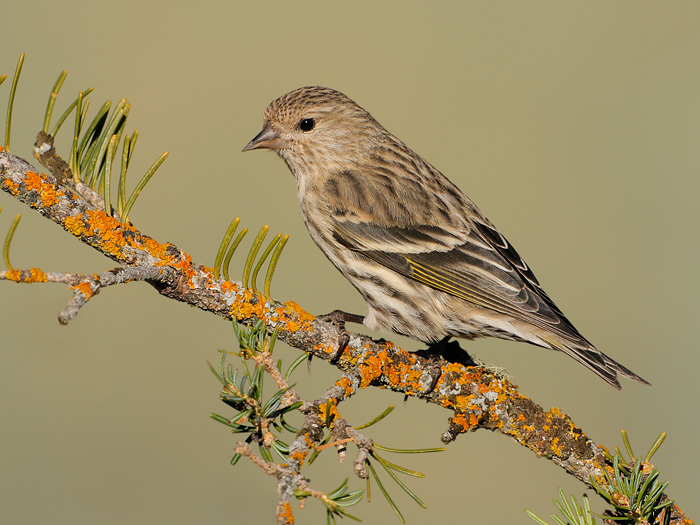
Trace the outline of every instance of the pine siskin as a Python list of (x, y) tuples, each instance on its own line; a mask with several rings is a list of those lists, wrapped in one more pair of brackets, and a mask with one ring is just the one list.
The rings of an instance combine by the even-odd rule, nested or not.
[(365, 110), (340, 92), (325, 87), (303, 87), (272, 101), (264, 113), (264, 128), (242, 151), (267, 147), (283, 157), (296, 180), (298, 198), (306, 227), (319, 248), (362, 295), (369, 307), (363, 324), (374, 330), (387, 328), (432, 345), (451, 336), (469, 339), (485, 336), (521, 341), (564, 352), (619, 390), (618, 373), (637, 382), (649, 383), (598, 350), (577, 331), (540, 286), (532, 271), (499, 231), (453, 183), (384, 128)]

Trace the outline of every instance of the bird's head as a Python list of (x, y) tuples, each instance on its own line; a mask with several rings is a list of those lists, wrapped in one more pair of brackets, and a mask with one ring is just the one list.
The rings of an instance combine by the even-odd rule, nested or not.
[(369, 113), (341, 92), (322, 87), (303, 87), (286, 94), (270, 103), (265, 112), (263, 130), (244, 147), (243, 151), (265, 148), (277, 152), (287, 163), (295, 175), (301, 170), (306, 170), (313, 166), (322, 166), (330, 171), (337, 167), (344, 170), (343, 166), (362, 156), (376, 135), (384, 131)]

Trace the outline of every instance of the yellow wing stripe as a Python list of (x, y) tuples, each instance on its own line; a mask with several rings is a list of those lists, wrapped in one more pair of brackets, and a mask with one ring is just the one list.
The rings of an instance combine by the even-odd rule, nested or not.
[(409, 258), (406, 258), (414, 272), (412, 278), (434, 288), (486, 308), (495, 308), (486, 301), (483, 301), (473, 294), (468, 293), (454, 281), (446, 279), (428, 267), (422, 265)]

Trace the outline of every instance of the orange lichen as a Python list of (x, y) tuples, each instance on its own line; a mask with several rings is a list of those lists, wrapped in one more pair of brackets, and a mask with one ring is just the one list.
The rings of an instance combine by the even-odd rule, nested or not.
[(237, 301), (232, 308), (232, 314), (236, 319), (241, 320), (250, 318), (256, 315), (259, 310), (255, 308), (258, 305), (253, 305), (252, 302), (254, 295), (252, 291), (248, 289), (243, 289), (241, 300)]
[(558, 437), (554, 437), (551, 441), (550, 443), (550, 447), (553, 453), (558, 456), (561, 456), (564, 451), (564, 448), (563, 444), (559, 444), (559, 440), (560, 441)]
[(604, 465), (600, 466), (601, 470), (593, 474), (592, 475), (595, 483), (602, 487), (607, 485), (608, 481), (604, 475), (603, 471), (607, 471), (609, 475), (614, 475), (612, 466)]
[(311, 449), (315, 446), (315, 442), (305, 433), (303, 436), (305, 442), (305, 446), (303, 450), (295, 450), (289, 454), (289, 458), (297, 463), (299, 469), (302, 465), (304, 460), (308, 454)]
[[(160, 259), (168, 259), (168, 244), (162, 244), (149, 237), (141, 236), (139, 237), (140, 243), (136, 247), (143, 249), (147, 251), (153, 256)], [(172, 259), (176, 256), (171, 256)]]
[(196, 272), (192, 264), (191, 256), (186, 254), (184, 258), (164, 258), (159, 264), (171, 266), (176, 269), (179, 269), (187, 279), (187, 282), (190, 288), (194, 289), (195, 285), (192, 279), (196, 274)]
[(343, 389), (345, 396), (349, 396), (353, 394), (355, 390), (349, 378), (345, 377), (342, 377), (336, 381), (335, 384)]
[(41, 198), (43, 207), (48, 207), (56, 205), (59, 201), (59, 196), (63, 196), (64, 194), (63, 190), (58, 190), (53, 186), (47, 184), (41, 191)]
[[(520, 395), (509, 382), (492, 377), (487, 371), (469, 367), (465, 368), (457, 364), (443, 366), (443, 377), (446, 381), (450, 381), (464, 393), (460, 395), (447, 395), (438, 400), (441, 405), (465, 414), (468, 422), (468, 429), (488, 423), (489, 428), (502, 430), (506, 422), (502, 415), (508, 411), (502, 405)], [(535, 427), (520, 428), (512, 423), (523, 423), (527, 419), (521, 414), (511, 423), (509, 433), (521, 439), (520, 433), (522, 430), (533, 431)]]
[(289, 458), (294, 461), (297, 462), (299, 466), (301, 466), (305, 458), (306, 454), (300, 451), (294, 451), (289, 454)]
[(25, 183), (28, 191), (35, 190), (41, 193), (44, 182), (41, 176), (35, 172), (31, 171), (26, 171)]
[(70, 233), (77, 237), (80, 237), (86, 234), (87, 231), (83, 223), (83, 218), (82, 214), (79, 214), (75, 216), (70, 216), (65, 219), (63, 224), (65, 229)]
[(88, 299), (92, 297), (94, 293), (91, 286), (89, 282), (83, 282), (71, 287), (73, 289), (79, 290), (84, 296)]
[(454, 400), (455, 402), (455, 406), (458, 408), (465, 408), (469, 405), (471, 400), (473, 399), (473, 395), (457, 395)]
[(149, 237), (141, 235), (132, 225), (121, 223), (103, 211), (97, 210), (88, 210), (83, 214), (67, 217), (63, 222), (64, 229), (78, 237), (90, 238), (90, 244), (100, 249), (103, 253), (108, 254), (117, 260), (124, 260), (126, 253), (123, 249), (128, 246), (136, 250), (145, 251), (158, 260), (155, 264), (163, 266), (169, 266), (181, 270), (189, 281), (196, 273), (189, 256), (182, 258), (180, 252), (169, 252), (170, 244), (162, 244)]
[(375, 378), (381, 376), (383, 362), (387, 360), (386, 357), (385, 352), (379, 352), (378, 354), (370, 355), (365, 358), (363, 362), (363, 365), (360, 370), (361, 377), (360, 388), (367, 388)]
[(289, 319), (289, 320), (286, 324), (285, 329), (289, 332), (296, 332), (300, 330), (311, 330), (311, 324), (316, 317), (304, 310), (294, 301), (289, 301), (285, 303), (285, 308), (284, 312)]
[(6, 187), (12, 195), (16, 195), (19, 191), (19, 186), (13, 181), (9, 179), (5, 179), (3, 182)]
[(99, 210), (88, 210), (85, 215), (87, 222), (87, 227), (90, 233), (100, 238), (100, 247), (102, 251), (116, 257), (121, 253), (121, 250), (126, 243), (120, 223), (115, 219), (104, 212)]
[(21, 282), (21, 271), (19, 270), (8, 270), (5, 275), (7, 279), (13, 281), (17, 282)]
[[(283, 325), (280, 327), (287, 332), (294, 333), (300, 330), (312, 330), (312, 323), (315, 317), (301, 308), (297, 303), (290, 301), (282, 306), (275, 307), (274, 312), (270, 310), (267, 302), (263, 296), (256, 296), (252, 290), (248, 289), (241, 290), (242, 297), (231, 307), (231, 313), (233, 317), (239, 320), (244, 320), (256, 317), (260, 319), (269, 320), (271, 316)], [(238, 287), (232, 283), (226, 283), (222, 285), (222, 291), (238, 291)], [(330, 345), (326, 348), (322, 348), (329, 353), (333, 351)]]
[(323, 343), (318, 343), (311, 348), (315, 352), (323, 352), (327, 354), (332, 354), (334, 351), (334, 347), (330, 344), (327, 345)]
[[(419, 383), (422, 375), (420, 368), (416, 366), (417, 362), (416, 356), (407, 353), (402, 355), (402, 359), (392, 362), (392, 366), (384, 367), (383, 365), (390, 362), (389, 351), (390, 347), (387, 344), (378, 355), (378, 359), (379, 363), (374, 372), (376, 376), (384, 373), (391, 386), (403, 386), (407, 393), (422, 391), (424, 387)], [(439, 379), (443, 382), (443, 377)]]
[[(46, 181), (45, 176), (44, 176), (32, 171), (27, 171), (25, 179), (26, 187), (28, 191), (36, 191), (41, 196), (41, 206), (46, 207), (55, 206), (59, 201), (59, 197), (65, 196), (65, 192), (54, 184)], [(37, 207), (36, 202), (32, 206)]]
[[(329, 408), (328, 404), (324, 404), (319, 406), (319, 416), (322, 420), (330, 422), (331, 427), (336, 419), (341, 417), (339, 412), (337, 408), (337, 400), (332, 399)], [(327, 409), (331, 416), (329, 417), (327, 413)]]
[(221, 291), (224, 293), (234, 293), (239, 288), (235, 284), (229, 281), (225, 281), (221, 283)]
[(470, 422), (469, 421), (464, 413), (458, 413), (452, 418), (452, 422), (462, 427), (462, 432), (464, 432), (468, 430), (470, 426)]
[(291, 506), (287, 501), (278, 507), (278, 521), (282, 523), (293, 524), (295, 523), (295, 519), (292, 510)]
[(43, 271), (38, 268), (32, 268), (29, 269), (30, 276), (24, 281), (28, 283), (47, 282), (48, 281), (47, 276)]

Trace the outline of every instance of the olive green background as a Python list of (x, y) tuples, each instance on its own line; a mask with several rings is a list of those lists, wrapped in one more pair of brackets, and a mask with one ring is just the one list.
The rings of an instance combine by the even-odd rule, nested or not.
[[(135, 226), (158, 240), (173, 242), (200, 263), (211, 264), (226, 224), (238, 214), (245, 225), (292, 235), (273, 283), (273, 295), (320, 314), (338, 308), (364, 314), (361, 298), (310, 242), (300, 218), (293, 180), (283, 162), (270, 152), (238, 153), (260, 129), (262, 112), (272, 99), (299, 86), (319, 84), (342, 90), (461, 187), (518, 248), (549, 293), (579, 329), (599, 347), (653, 383), (651, 388), (625, 381), (620, 393), (565, 356), (520, 343), (484, 340), (464, 344), (476, 356), (506, 368), (525, 394), (546, 407), (558, 406), (599, 444), (621, 445), (619, 429), (626, 428), (640, 453), (664, 430), (670, 435), (655, 459), (672, 497), (696, 520), (700, 514), (697, 443), (699, 386), (697, 353), (700, 94), (700, 4), (689, 1), (636, 1), (572, 2), (343, 2), (162, 2), (8, 2), (1, 10), (0, 72), (12, 74), (20, 51), (28, 53), (14, 112), (12, 151), (29, 159), (53, 81), (64, 67), (70, 72), (57, 106), (62, 109), (82, 89), (95, 86), (91, 115), (105, 99), (127, 97), (133, 106), (127, 128), (141, 132), (131, 169), (136, 178), (166, 149), (172, 153), (131, 212)], [(235, 349), (229, 323), (161, 297), (143, 282), (105, 289), (65, 328), (55, 318), (71, 296), (64, 285), (21, 286), (0, 281), (0, 522), (10, 524), (273, 523), (276, 482), (246, 461), (233, 468), (228, 463), (236, 437), (208, 417), (210, 412), (232, 413), (218, 401), (218, 384), (206, 367), (220, 348)], [(424, 511), (388, 482), (409, 523), (529, 523), (524, 506), (548, 517), (558, 486), (580, 497), (584, 487), (558, 468), (499, 435), (483, 431), (462, 436), (442, 454), (390, 458), (426, 474), (426, 480), (406, 480), (429, 506)], [(103, 272), (114, 264), (2, 192), (1, 235), (17, 212), (24, 214), (11, 251), (15, 267), (87, 273)], [(450, 413), (391, 392), (371, 390), (343, 405), (343, 414), (359, 425), (393, 402), (398, 410), (366, 434), (385, 445), (399, 447), (437, 447)], [(364, 485), (352, 475), (351, 459), (341, 465), (330, 451), (306, 472), (315, 488), (328, 491), (349, 475), (353, 489)], [(338, 371), (317, 360), (310, 376), (302, 369), (295, 376), (302, 394), (313, 399), (332, 383)], [(367, 523), (398, 523), (376, 488), (373, 502), (350, 509)], [(312, 500), (297, 515), (297, 523), (324, 523), (321, 505)], [(288, 363), (299, 353), (281, 346), (278, 354)], [(9, 81), (0, 88), (0, 100), (7, 100)], [(419, 344), (396, 338), (410, 350)]]

